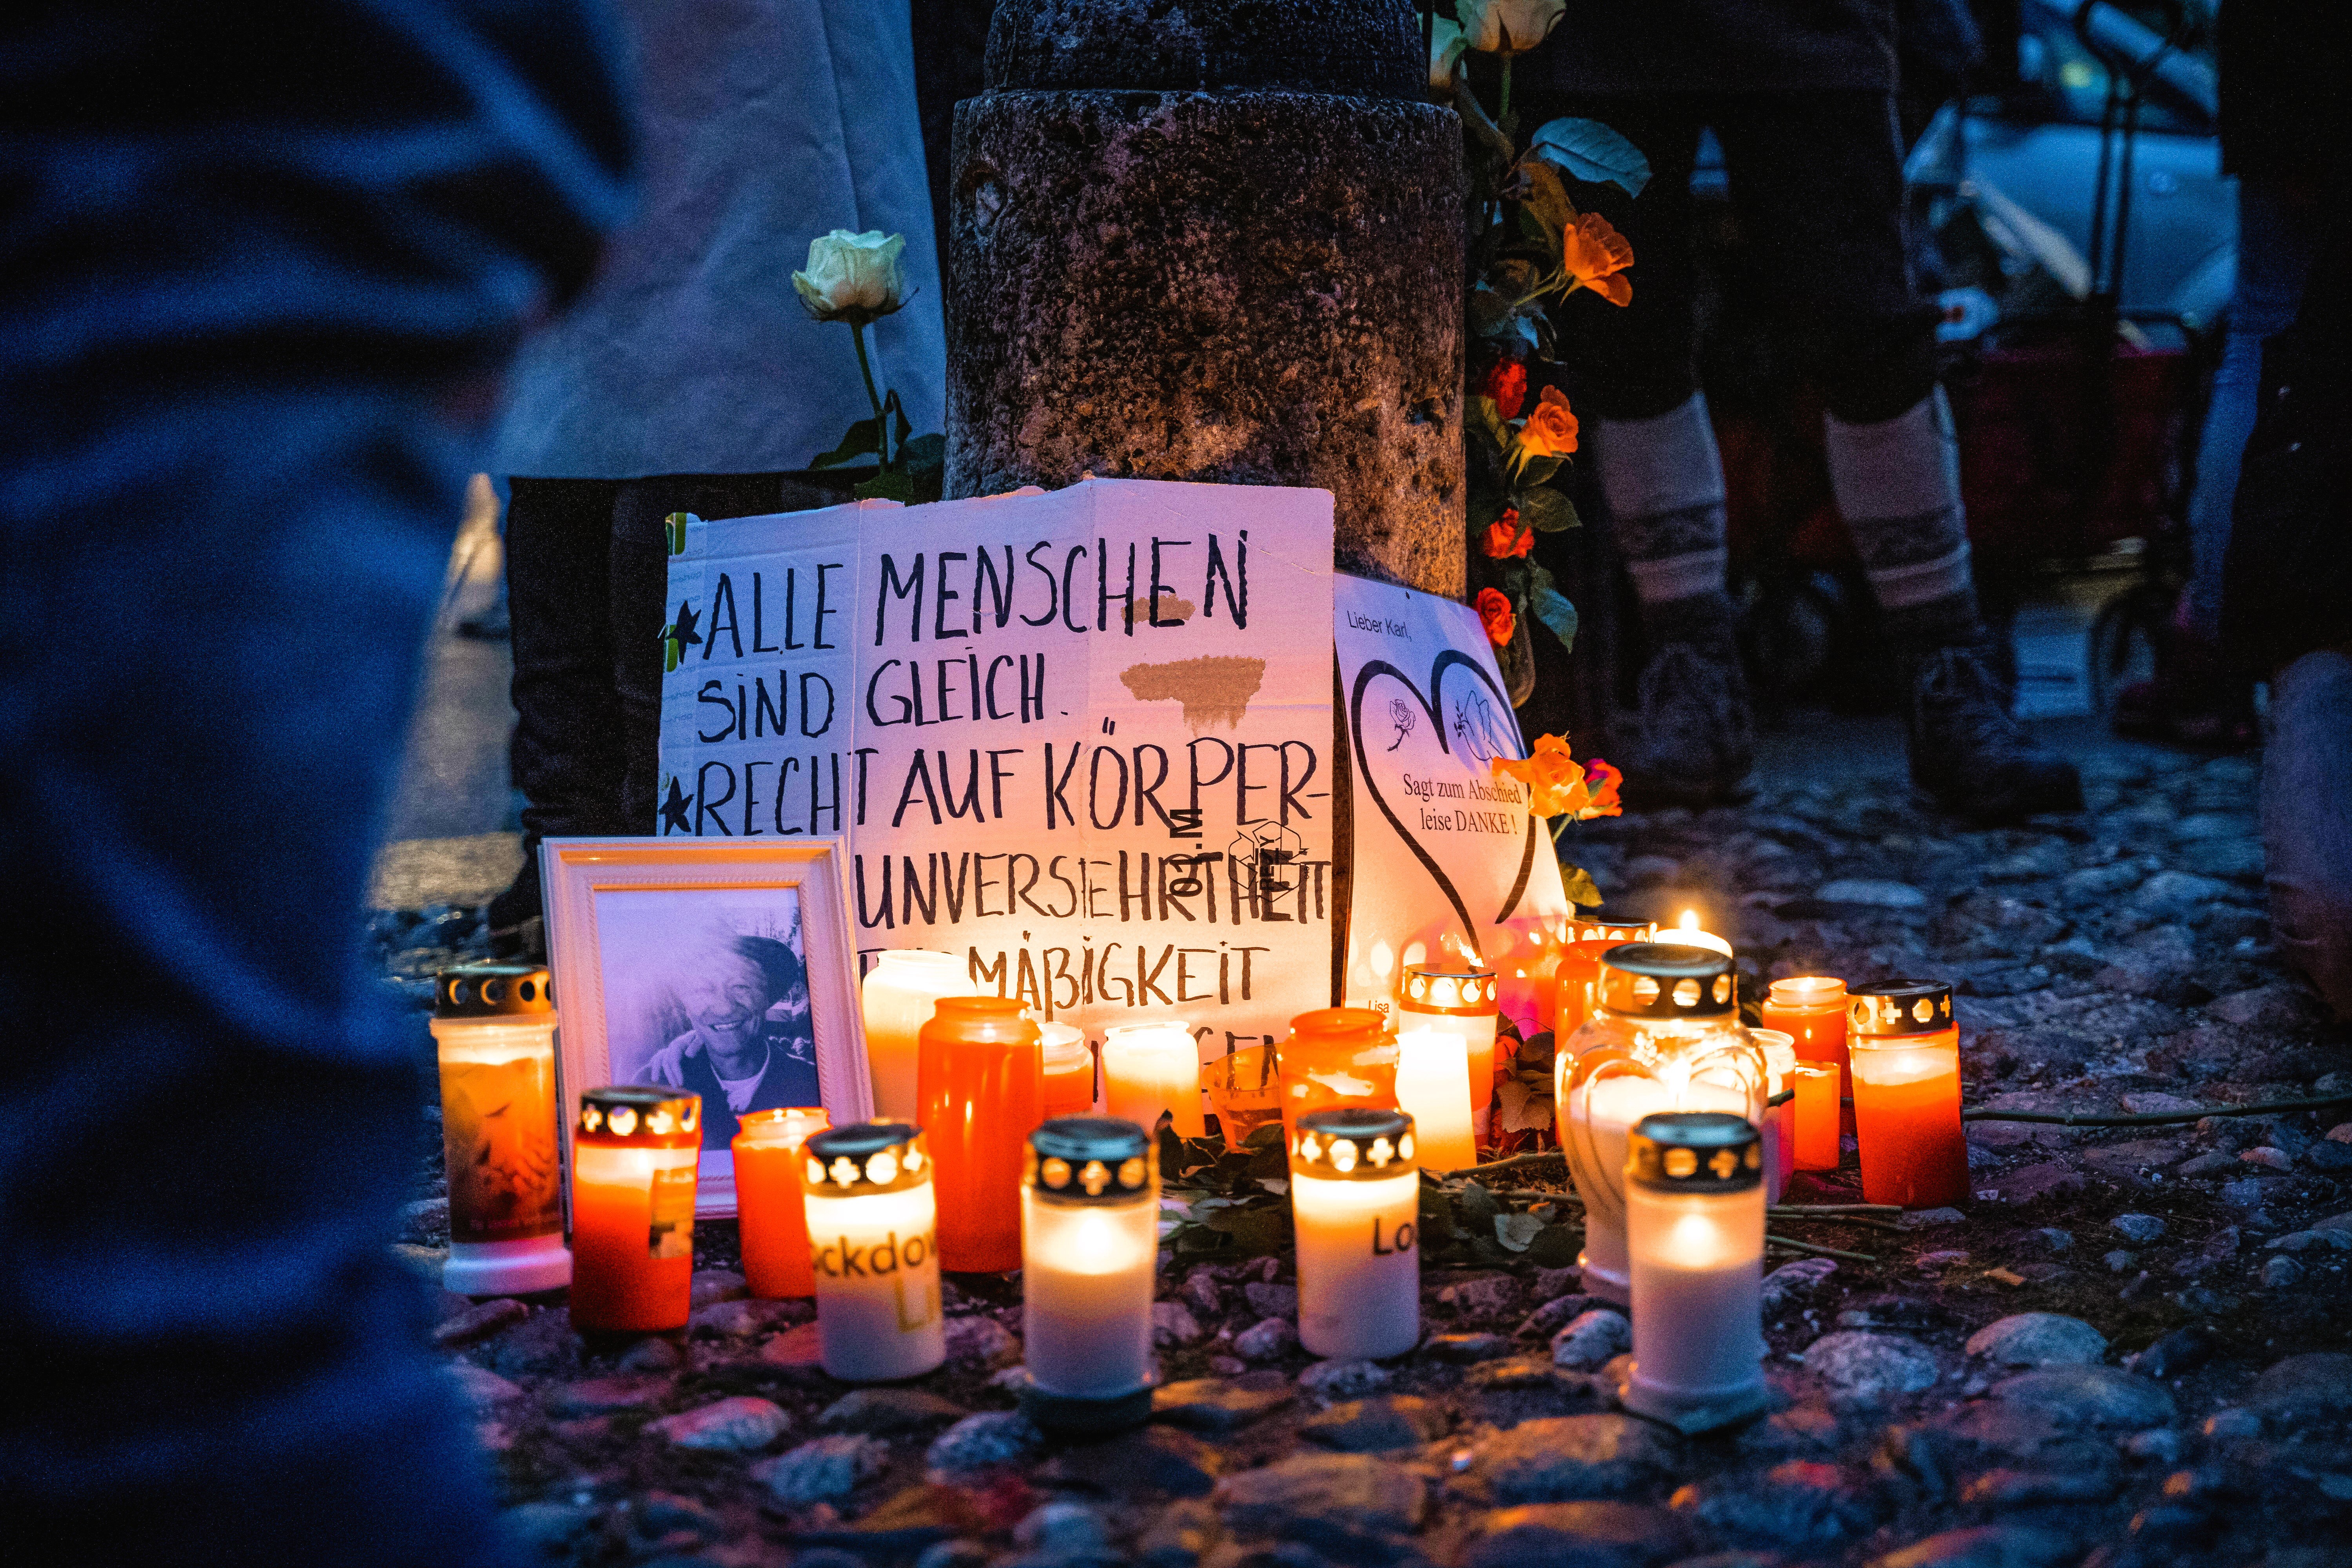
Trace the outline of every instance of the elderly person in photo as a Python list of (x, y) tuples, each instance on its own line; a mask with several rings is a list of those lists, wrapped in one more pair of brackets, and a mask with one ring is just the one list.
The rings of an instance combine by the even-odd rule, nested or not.
[(693, 1091), (701, 1098), (705, 1149), (728, 1149), (744, 1111), (821, 1104), (808, 1010), (804, 966), (787, 942), (770, 937), (729, 934), (687, 958), (674, 987), (689, 1025), (651, 1058), (643, 1075), (646, 1082)]

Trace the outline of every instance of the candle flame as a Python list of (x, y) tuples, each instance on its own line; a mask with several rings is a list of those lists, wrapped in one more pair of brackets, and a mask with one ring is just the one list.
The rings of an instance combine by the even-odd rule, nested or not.
[(1679, 921), (1679, 929), (1685, 931), (1695, 931), (1700, 929), (1696, 910), (1687, 909), (1682, 912)]

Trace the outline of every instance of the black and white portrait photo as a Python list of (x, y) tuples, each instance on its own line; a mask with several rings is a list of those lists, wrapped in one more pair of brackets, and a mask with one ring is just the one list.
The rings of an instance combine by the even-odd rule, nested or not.
[(791, 888), (739, 891), (609, 889), (596, 894), (596, 932), (604, 984), (611, 1068), (615, 1080), (682, 1089), (701, 1097), (704, 1149), (726, 1150), (748, 1110), (820, 1105), (822, 1099), (798, 894)]

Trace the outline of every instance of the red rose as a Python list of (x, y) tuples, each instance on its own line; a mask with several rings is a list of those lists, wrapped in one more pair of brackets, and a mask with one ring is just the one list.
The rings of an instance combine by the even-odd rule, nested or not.
[(1497, 363), (1487, 374), (1483, 389), (1484, 394), (1496, 403), (1501, 416), (1506, 419), (1516, 417), (1524, 405), (1528, 381), (1525, 365), (1507, 359)]
[(1483, 552), (1491, 559), (1525, 557), (1532, 548), (1532, 531), (1522, 528), (1517, 508), (1506, 509), (1499, 519), (1489, 525), (1482, 541)]
[(1489, 587), (1481, 590), (1475, 600), (1475, 606), (1491, 643), (1498, 647), (1511, 642), (1516, 627), (1515, 615), (1509, 598), (1498, 590)]

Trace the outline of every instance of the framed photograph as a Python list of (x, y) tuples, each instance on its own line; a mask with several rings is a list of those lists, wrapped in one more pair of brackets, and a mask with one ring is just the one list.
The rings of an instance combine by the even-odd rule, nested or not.
[(743, 1111), (822, 1104), (835, 1125), (871, 1117), (872, 1103), (840, 851), (834, 840), (801, 838), (769, 841), (636, 837), (545, 840), (541, 850), (551, 966), (559, 1016), (559, 1081), (568, 1168), (572, 1112), (582, 1090), (614, 1083), (681, 1088), (701, 1097), (703, 1136), (697, 1215), (720, 1218), (737, 1212), (730, 1146)]

